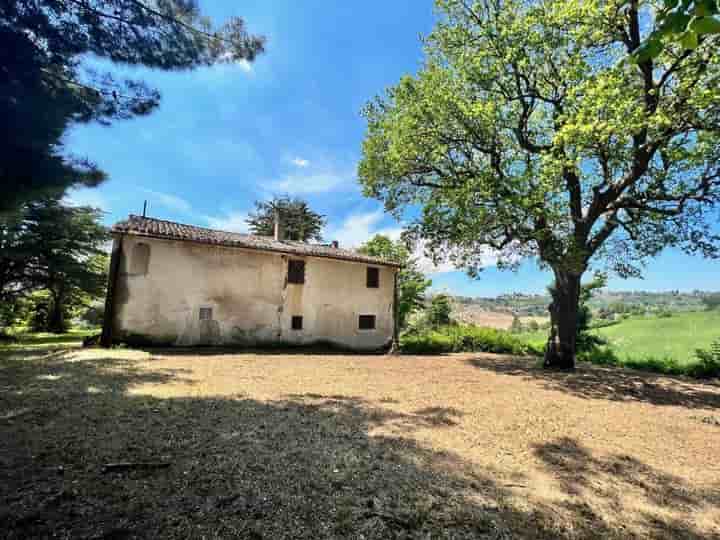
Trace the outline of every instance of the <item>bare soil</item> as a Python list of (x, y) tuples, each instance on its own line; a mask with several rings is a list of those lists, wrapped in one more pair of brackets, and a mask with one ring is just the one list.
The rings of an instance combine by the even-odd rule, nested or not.
[[(544, 372), (527, 359), (475, 354), (432, 357), (237, 353), (209, 350), (161, 352), (62, 350), (0, 352), (0, 537), (9, 538), (574, 538), (720, 538), (720, 385), (583, 364), (575, 373)], [(104, 471), (106, 463), (169, 463), (168, 468), (139, 467)]]

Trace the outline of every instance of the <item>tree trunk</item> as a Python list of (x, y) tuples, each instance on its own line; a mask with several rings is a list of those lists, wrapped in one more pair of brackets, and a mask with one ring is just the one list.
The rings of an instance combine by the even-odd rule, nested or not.
[(581, 275), (555, 271), (555, 283), (552, 302), (549, 307), (551, 318), (551, 333), (545, 353), (544, 366), (549, 368), (566, 369), (574, 369), (575, 362)]
[(52, 295), (53, 299), (51, 309), (48, 318), (48, 331), (54, 333), (64, 333), (66, 330), (64, 316), (64, 300), (62, 292)]

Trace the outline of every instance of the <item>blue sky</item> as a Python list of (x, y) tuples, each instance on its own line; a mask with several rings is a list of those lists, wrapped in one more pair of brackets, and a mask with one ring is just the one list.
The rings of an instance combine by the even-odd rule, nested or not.
[[(407, 0), (347, 2), (269, 0), (233, 2), (203, 0), (200, 5), (217, 23), (231, 15), (243, 15), (251, 32), (267, 36), (267, 51), (252, 64), (215, 66), (191, 72), (164, 73), (141, 70), (133, 72), (162, 91), (161, 108), (147, 117), (114, 123), (111, 127), (92, 125), (78, 127), (68, 135), (67, 146), (72, 152), (93, 158), (111, 177), (99, 188), (74, 191), (68, 196), (75, 202), (103, 207), (108, 225), (142, 209), (144, 199), (148, 200), (150, 216), (217, 228), (245, 231), (245, 216), (256, 200), (287, 192), (306, 198), (314, 209), (328, 216), (325, 239), (337, 239), (345, 246), (356, 246), (376, 232), (398, 235), (401, 226), (383, 212), (380, 203), (363, 197), (355, 177), (365, 126), (360, 112), (365, 103), (407, 74), (413, 74), (422, 64), (421, 36), (431, 31), (434, 18), (432, 0)], [(611, 289), (719, 289), (720, 263), (668, 250), (650, 265), (643, 281), (611, 279)], [(435, 288), (465, 295), (490, 296), (512, 292), (542, 292), (550, 276), (530, 261), (517, 272), (498, 272), (491, 265), (478, 281), (445, 266), (431, 270)]]

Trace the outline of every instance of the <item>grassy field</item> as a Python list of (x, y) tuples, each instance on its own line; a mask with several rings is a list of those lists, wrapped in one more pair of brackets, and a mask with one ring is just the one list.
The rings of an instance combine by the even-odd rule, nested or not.
[[(695, 350), (699, 348), (708, 348), (714, 340), (720, 339), (720, 310), (710, 311), (676, 312), (670, 318), (637, 316), (621, 321), (616, 324), (595, 330), (596, 334), (607, 340), (609, 348), (622, 363), (632, 362), (637, 367), (644, 359), (651, 359), (655, 361), (672, 360), (679, 366), (696, 363)], [(547, 330), (521, 334), (523, 339), (537, 348), (541, 348), (547, 339)]]
[(125, 349), (64, 349), (51, 346), (0, 350), (0, 537), (15, 540), (34, 538), (138, 538), (355, 539), (554, 540), (703, 539), (720, 537), (720, 474), (715, 453), (720, 444), (720, 385), (582, 363), (574, 374), (541, 370), (532, 358), (473, 353), (438, 356), (274, 353), (237, 353), (207, 349), (148, 352)]
[(599, 335), (608, 340), (609, 344), (621, 359), (634, 358), (648, 356), (658, 358), (672, 358), (682, 363), (693, 361), (696, 348), (708, 348), (713, 340), (720, 339), (720, 310), (677, 313), (668, 318), (648, 317), (634, 317), (623, 321), (618, 324), (596, 330)]

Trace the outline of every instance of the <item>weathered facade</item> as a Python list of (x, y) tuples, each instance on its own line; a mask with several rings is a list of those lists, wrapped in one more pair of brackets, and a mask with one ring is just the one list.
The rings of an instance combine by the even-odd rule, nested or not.
[(395, 281), (398, 264), (330, 246), (320, 246), (206, 229), (138, 216), (132, 216), (112, 228), (114, 243), (106, 313), (110, 315), (103, 331), (103, 342), (124, 341), (135, 343), (187, 346), (200, 345), (264, 345), (271, 344), (304, 345), (326, 343), (357, 350), (378, 350), (392, 344), (395, 330)]

